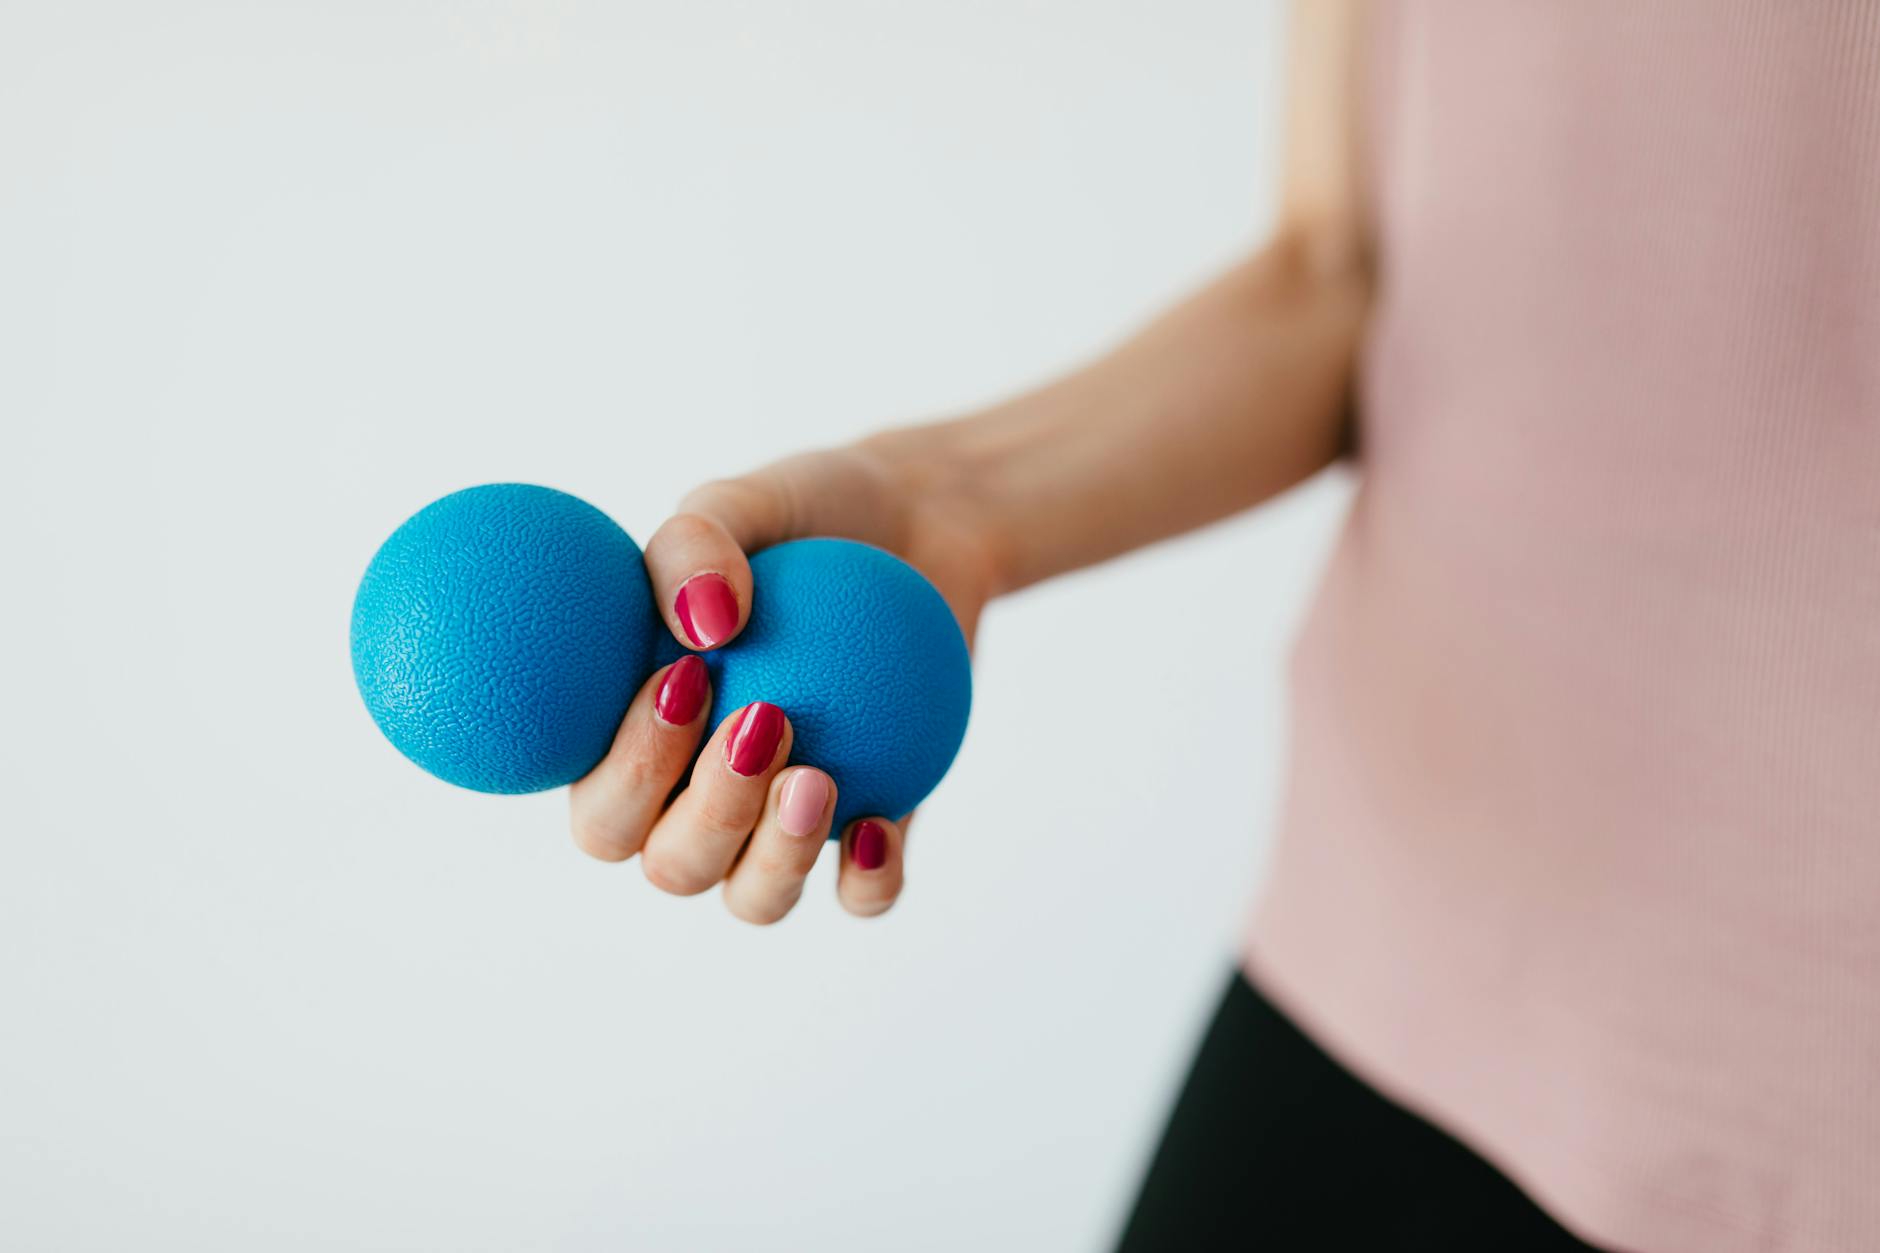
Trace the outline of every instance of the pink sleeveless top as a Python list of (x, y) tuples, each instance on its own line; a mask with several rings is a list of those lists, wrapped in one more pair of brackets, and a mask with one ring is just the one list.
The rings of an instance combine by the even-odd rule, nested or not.
[(1363, 367), (1361, 489), (1294, 655), (1289, 794), (1245, 951), (1248, 974), (1345, 1065), (1477, 1149), (1586, 1240), (1637, 1251), (1880, 1250), (1880, 0), (1428, 0), (1379, 7), (1369, 100), (1382, 283)]

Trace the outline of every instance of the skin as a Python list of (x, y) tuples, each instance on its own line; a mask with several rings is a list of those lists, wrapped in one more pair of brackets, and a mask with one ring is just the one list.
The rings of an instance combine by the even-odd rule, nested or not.
[[(1264, 245), (1095, 362), (1032, 392), (964, 417), (885, 431), (845, 447), (806, 453), (694, 489), (645, 545), (646, 566), (669, 629), (690, 646), (673, 606), (683, 583), (712, 571), (730, 581), (743, 628), (754, 589), (746, 554), (788, 539), (822, 535), (861, 539), (895, 552), (924, 573), (944, 595), (971, 641), (985, 605), (1004, 594), (1248, 509), (1320, 471), (1346, 448), (1354, 369), (1372, 286), (1371, 249), (1364, 233), (1357, 136), (1358, 64), (1364, 0), (1296, 0), (1288, 54), (1288, 122), (1279, 219)], [(787, 916), (823, 848), (836, 798), (832, 780), (819, 831), (790, 835), (779, 822), (782, 790), (792, 772), (788, 728), (767, 766), (748, 778), (730, 769), (722, 742), (736, 720), (728, 718), (693, 762), (705, 716), (675, 727), (654, 712), (663, 669), (635, 697), (607, 759), (571, 789), (571, 824), (577, 846), (602, 861), (639, 859), (648, 882), (669, 893), (692, 896), (718, 885), (732, 915), (759, 925)], [(886, 860), (867, 869), (856, 861), (854, 827), (843, 833), (836, 893), (855, 916), (879, 916), (897, 900), (904, 881), (906, 818), (878, 817), (886, 832)]]

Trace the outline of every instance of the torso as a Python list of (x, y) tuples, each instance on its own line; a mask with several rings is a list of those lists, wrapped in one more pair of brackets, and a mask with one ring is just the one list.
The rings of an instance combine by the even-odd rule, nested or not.
[(1856, 1249), (1880, 1236), (1880, 655), (1880, 6), (1861, 0), (1534, 4), (1424, 0), (1381, 9), (1370, 90), (1381, 285), (1363, 373), (1362, 488), (1294, 660), (1294, 764), (1282, 831), (1248, 945), (1250, 974), (1349, 1066), (1470, 1142), (1588, 1239), (1641, 1250)]

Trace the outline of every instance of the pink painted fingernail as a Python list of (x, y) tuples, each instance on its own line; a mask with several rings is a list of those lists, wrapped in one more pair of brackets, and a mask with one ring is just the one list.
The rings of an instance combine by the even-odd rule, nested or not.
[(691, 643), (700, 650), (713, 648), (730, 636), (738, 626), (739, 610), (735, 593), (725, 576), (715, 573), (703, 573), (690, 578), (679, 588), (674, 603), (675, 615)]
[(792, 836), (811, 836), (820, 829), (830, 790), (829, 779), (819, 771), (812, 769), (799, 769), (791, 772), (785, 780), (780, 791), (778, 818), (781, 829)]
[(872, 820), (864, 820), (856, 826), (853, 834), (852, 857), (857, 867), (862, 870), (874, 870), (884, 865), (887, 858), (887, 831), (882, 825)]
[(655, 712), (660, 719), (675, 726), (689, 725), (697, 716), (705, 702), (709, 686), (707, 666), (699, 656), (690, 653), (671, 665), (658, 688), (655, 697)]
[(786, 722), (783, 711), (773, 704), (760, 701), (750, 705), (736, 715), (736, 721), (725, 741), (724, 752), (730, 768), (738, 774), (749, 777), (760, 773), (770, 764), (782, 739)]

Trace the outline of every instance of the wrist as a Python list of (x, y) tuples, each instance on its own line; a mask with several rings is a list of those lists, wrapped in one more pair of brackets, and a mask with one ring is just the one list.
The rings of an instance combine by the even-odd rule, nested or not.
[(978, 419), (968, 418), (884, 430), (858, 440), (850, 449), (869, 464), (904, 515), (910, 557), (942, 555), (933, 550), (943, 546), (945, 563), (973, 581), (977, 599), (985, 601), (1014, 588), (1009, 575), (1016, 566), (1014, 533), (987, 487), (998, 480), (986, 457), (998, 455), (972, 436)]

